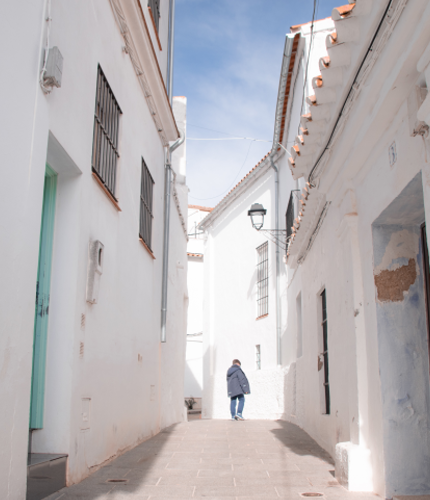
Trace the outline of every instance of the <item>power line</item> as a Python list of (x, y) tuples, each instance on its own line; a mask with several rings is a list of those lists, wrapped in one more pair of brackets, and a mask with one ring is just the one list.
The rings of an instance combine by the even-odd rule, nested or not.
[(230, 191), (233, 186), (234, 186), (237, 179), (245, 164), (249, 154), (251, 146), (254, 141), (251, 141), (248, 148), (245, 159), (231, 184), (229, 188), (223, 192), (215, 196), (207, 198), (198, 198), (191, 195), (189, 197), (200, 201), (204, 201), (214, 199), (219, 197)]

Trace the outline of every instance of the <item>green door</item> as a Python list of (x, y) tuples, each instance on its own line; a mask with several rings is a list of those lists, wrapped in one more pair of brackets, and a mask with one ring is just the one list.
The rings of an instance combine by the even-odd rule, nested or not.
[(30, 429), (39, 429), (43, 427), (45, 380), (45, 372), (47, 339), (49, 316), (50, 286), (55, 210), (57, 175), (47, 164), (45, 174), (43, 202), (40, 237), (39, 251), (38, 272), (36, 290), (36, 296), (34, 330), (33, 362), (31, 395), (30, 418)]

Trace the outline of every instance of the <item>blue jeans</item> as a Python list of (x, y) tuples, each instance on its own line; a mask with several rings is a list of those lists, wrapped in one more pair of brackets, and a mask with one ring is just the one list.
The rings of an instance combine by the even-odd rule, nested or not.
[[(242, 415), (242, 413), (244, 406), (245, 400), (245, 396), (242, 394), (237, 396), (231, 397), (231, 414), (232, 418), (234, 418), (236, 414)], [(236, 412), (236, 408), (237, 400), (239, 400), (238, 404), (237, 413)]]

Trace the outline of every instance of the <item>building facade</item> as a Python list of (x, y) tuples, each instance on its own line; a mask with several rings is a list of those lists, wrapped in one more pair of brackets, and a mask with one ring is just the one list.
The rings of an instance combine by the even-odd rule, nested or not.
[[(2, 126), (5, 181), (2, 185), (1, 248), (1, 274), (4, 287), (1, 294), (0, 381), (1, 409), (0, 498), (25, 499), (28, 452), (66, 456), (68, 484), (76, 483), (119, 454), (183, 418), (183, 381), (186, 322), (186, 230), (182, 213), (186, 213), (185, 145), (179, 146), (174, 154), (168, 146), (185, 134), (185, 99), (175, 101), (173, 115), (170, 80), (172, 1), (132, 2), (127, 0), (66, 2), (35, 1), (22, 14), (22, 6), (11, 4), (4, 8), (2, 19), (20, 20), (2, 26), (3, 45), (14, 44), (3, 62), (3, 69), (16, 77), (2, 81)], [(165, 170), (172, 172), (171, 193), (168, 267), (165, 259)], [(162, 343), (160, 322), (164, 289), (167, 297), (166, 332)], [(163, 289), (163, 267), (173, 285)]]
[[(283, 144), (290, 152), (279, 162), (297, 181), (299, 201), (291, 203), (286, 283), (288, 319), (284, 338), (284, 358), (288, 371), (286, 419), (299, 424), (335, 458), (337, 478), (351, 490), (375, 491), (385, 498), (429, 494), (430, 420), (428, 281), (428, 254), (426, 223), (428, 212), (428, 114), (429, 110), (428, 83), (430, 39), (427, 28), (430, 12), (428, 2), (357, 2), (332, 10), (333, 31), (326, 37), (324, 54), (318, 54), (318, 66), (309, 65), (308, 86), (304, 87), (300, 67), (307, 65), (304, 59), (290, 63), (292, 95), (285, 104), (286, 132)], [(293, 27), (291, 36), (298, 36), (299, 42), (308, 45), (314, 34), (304, 26)], [(298, 113), (297, 101), (305, 104)]]

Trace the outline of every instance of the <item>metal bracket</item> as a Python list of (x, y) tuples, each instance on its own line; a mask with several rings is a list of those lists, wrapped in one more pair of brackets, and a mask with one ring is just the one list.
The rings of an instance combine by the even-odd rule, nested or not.
[(264, 233), (268, 238), (269, 239), (279, 247), (286, 251), (288, 246), (286, 239), (287, 230), (265, 229), (260, 229), (259, 231), (260, 233)]

